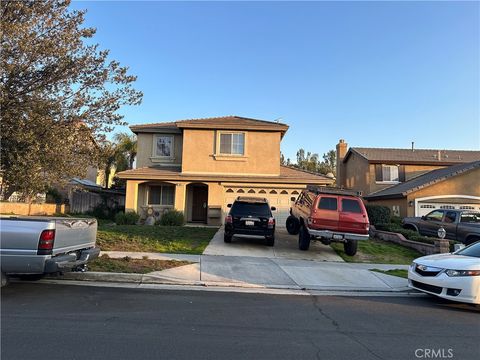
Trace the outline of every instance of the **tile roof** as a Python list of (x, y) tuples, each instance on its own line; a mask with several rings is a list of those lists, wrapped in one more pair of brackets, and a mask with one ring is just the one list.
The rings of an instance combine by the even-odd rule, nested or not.
[(429, 164), (454, 164), (470, 162), (480, 160), (480, 151), (476, 150), (445, 150), (423, 149), (404, 149), (382, 148), (373, 148), (351, 147), (347, 153), (343, 161), (346, 162), (349, 156), (353, 153), (358, 154), (372, 163), (392, 163)]
[(168, 180), (201, 181), (233, 181), (242, 182), (246, 181), (250, 182), (285, 183), (325, 184), (332, 184), (334, 180), (325, 176), (304, 171), (284, 166), (280, 166), (280, 176), (268, 176), (233, 174), (224, 175), (212, 174), (196, 174), (182, 173), (180, 168), (146, 167), (124, 171), (117, 174), (120, 178), (131, 179), (149, 179)]
[(134, 132), (144, 132), (158, 129), (173, 128), (190, 128), (239, 129), (241, 129), (275, 131), (281, 131), (283, 135), (288, 129), (288, 125), (281, 123), (263, 120), (248, 118), (237, 116), (225, 116), (221, 117), (217, 117), (181, 120), (177, 121), (135, 125), (130, 126), (130, 129)]
[[(365, 199), (369, 200), (393, 198), (405, 197), (407, 194), (447, 179), (467, 172), (476, 169), (480, 169), (480, 161), (475, 161), (473, 162), (455, 165), (431, 171), (410, 180), (370, 194), (364, 197)], [(480, 193), (480, 180), (478, 186), (478, 190)]]

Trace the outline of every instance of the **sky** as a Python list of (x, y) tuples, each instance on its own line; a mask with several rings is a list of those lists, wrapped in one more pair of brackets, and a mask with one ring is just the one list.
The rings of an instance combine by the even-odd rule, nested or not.
[[(111, 58), (130, 68), (130, 73), (139, 76), (135, 86), (145, 94), (141, 106), (123, 108), (121, 112), (130, 125), (195, 118), (234, 115), (287, 123), (290, 127), (281, 144), (282, 152), (294, 161), (299, 148), (321, 155), (334, 148), (340, 139), (345, 139), (349, 146), (409, 148), (414, 140), (416, 148), (480, 150), (480, 2), (475, 2), (242, 2), (204, 2), (116, 1), (94, 2), (76, 1), (71, 8), (87, 10), (85, 25), (98, 28), (94, 40), (103, 49), (109, 49)], [(129, 131), (127, 127), (119, 127), (116, 131)]]

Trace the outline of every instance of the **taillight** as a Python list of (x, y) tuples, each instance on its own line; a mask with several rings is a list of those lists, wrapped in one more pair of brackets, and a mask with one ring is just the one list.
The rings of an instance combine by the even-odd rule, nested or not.
[(45, 230), (41, 233), (38, 245), (38, 249), (37, 254), (40, 255), (48, 255), (52, 254), (52, 252), (54, 245), (55, 234), (55, 230)]
[(230, 215), (226, 216), (225, 221), (225, 223), (232, 223), (233, 221), (232, 217), (233, 216)]
[(268, 220), (268, 227), (273, 227), (275, 224), (275, 219), (272, 217), (271, 216)]

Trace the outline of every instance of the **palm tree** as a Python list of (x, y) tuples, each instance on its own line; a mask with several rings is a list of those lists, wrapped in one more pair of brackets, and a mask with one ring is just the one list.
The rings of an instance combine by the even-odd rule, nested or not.
[[(133, 168), (133, 164), (137, 153), (137, 141), (135, 135), (130, 135), (126, 133), (119, 133), (115, 135), (114, 139), (116, 143), (117, 149), (119, 154), (123, 154), (123, 156), (127, 158), (128, 162), (128, 168), (131, 169)], [(125, 170), (124, 168), (120, 170)]]

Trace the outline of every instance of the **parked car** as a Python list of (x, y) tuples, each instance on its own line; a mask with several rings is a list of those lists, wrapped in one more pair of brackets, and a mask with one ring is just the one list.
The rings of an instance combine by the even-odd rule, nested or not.
[(308, 250), (311, 239), (319, 239), (323, 243), (328, 245), (332, 242), (340, 242), (344, 244), (344, 250), (346, 254), (352, 256), (356, 254), (358, 245), (357, 240), (368, 240), (369, 236), (369, 221), (366, 209), (360, 196), (354, 191), (325, 187), (310, 186), (301, 193), (297, 199), (293, 198), (291, 200), (295, 202), (290, 211), (290, 215), (286, 221), (286, 227), (289, 234), (299, 234), (299, 250)]
[(267, 199), (254, 197), (238, 197), (233, 204), (227, 204), (230, 210), (225, 219), (225, 226), (224, 241), (229, 244), (232, 240), (233, 236), (260, 236), (265, 237), (266, 245), (273, 246), (275, 239), (275, 219), (271, 213), (277, 209), (274, 207), (270, 207), (268, 203)]
[(409, 269), (408, 274), (408, 281), (410, 287), (420, 291), (440, 297), (455, 301), (477, 304), (480, 304), (480, 241), (453, 253), (424, 256), (414, 260)]
[(442, 228), (446, 231), (445, 238), (463, 243), (467, 245), (480, 240), (480, 212), (468, 210), (448, 210), (438, 209), (432, 211), (426, 215), (421, 217), (408, 217), (403, 219), (403, 226), (404, 228), (416, 231), (425, 236), (438, 237), (438, 230)]
[(40, 277), (45, 274), (71, 271), (77, 269), (81, 269), (90, 261), (98, 257), (100, 249), (95, 247), (97, 230), (97, 219), (73, 218), (10, 216), (0, 216), (0, 258), (1, 264), (2, 286), (6, 284), (9, 276), (31, 276)]

